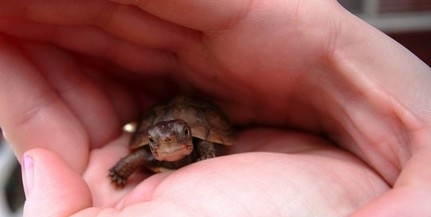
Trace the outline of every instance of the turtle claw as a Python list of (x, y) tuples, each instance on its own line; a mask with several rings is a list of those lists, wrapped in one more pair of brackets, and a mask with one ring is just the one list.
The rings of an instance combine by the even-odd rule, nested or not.
[(206, 153), (206, 154), (200, 157), (199, 157), (197, 161), (200, 161), (212, 158), (215, 158), (215, 154), (213, 153)]
[(128, 179), (118, 174), (115, 170), (116, 169), (111, 168), (108, 175), (110, 179), (112, 184), (114, 184), (116, 188), (123, 188), (126, 184)]
[(213, 158), (216, 156), (216, 152), (214, 143), (204, 140), (203, 140), (199, 142), (198, 149), (199, 157), (197, 160), (197, 161), (201, 161), (207, 159)]

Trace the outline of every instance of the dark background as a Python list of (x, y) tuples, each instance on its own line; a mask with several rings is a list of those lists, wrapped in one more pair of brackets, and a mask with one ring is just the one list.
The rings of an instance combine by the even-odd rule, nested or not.
[(400, 33), (396, 33), (390, 34), (388, 35), (403, 45), (411, 51), (417, 56), (430, 66), (431, 66), (431, 30), (427, 31), (413, 32)]

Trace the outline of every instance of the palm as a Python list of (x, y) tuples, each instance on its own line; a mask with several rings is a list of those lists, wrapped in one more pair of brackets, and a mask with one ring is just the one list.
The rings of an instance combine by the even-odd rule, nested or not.
[[(125, 212), (146, 213), (160, 216), (192, 212), (200, 213), (205, 210), (209, 214), (215, 216), (234, 213), (241, 215), (252, 213), (257, 216), (266, 215), (303, 215), (307, 216), (317, 212), (321, 215), (346, 215), (387, 189), (386, 184), (364, 164), (352, 156), (342, 151), (335, 149), (320, 139), (300, 134), (287, 133), (282, 131), (258, 129), (240, 132), (236, 146), (232, 150), (235, 154), (200, 162), (171, 173), (154, 175), (141, 182), (144, 177), (142, 173), (135, 174), (126, 188), (121, 190), (115, 189), (106, 176), (108, 168), (113, 165), (118, 158), (127, 153), (126, 144), (127, 138), (123, 137), (96, 151), (91, 156), (90, 163), (84, 176), (93, 195), (93, 202), (96, 207), (115, 207), (121, 209)], [(174, 209), (168, 207), (173, 204), (178, 204)], [(219, 206), (226, 207), (221, 210)], [(142, 204), (137, 208), (136, 204)]]

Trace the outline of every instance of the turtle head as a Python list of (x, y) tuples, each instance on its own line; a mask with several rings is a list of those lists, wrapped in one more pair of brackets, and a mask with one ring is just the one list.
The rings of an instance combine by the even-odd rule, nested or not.
[(168, 121), (160, 122), (148, 128), (147, 133), (148, 133), (149, 145), (153, 155), (157, 160), (162, 161), (176, 161), (181, 159), (190, 154), (193, 150), (192, 135), (191, 130), (187, 123), (179, 119)]

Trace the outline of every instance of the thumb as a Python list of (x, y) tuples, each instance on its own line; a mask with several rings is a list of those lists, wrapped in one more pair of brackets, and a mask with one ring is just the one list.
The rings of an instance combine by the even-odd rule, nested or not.
[(411, 217), (416, 216), (420, 217), (425, 216), (431, 216), (431, 207), (429, 201), (431, 201), (431, 171), (429, 167), (431, 164), (431, 148), (428, 143), (431, 139), (431, 135), (427, 135), (420, 139), (418, 139), (421, 143), (415, 147), (417, 147), (411, 158), (406, 163), (403, 167), (401, 172), (393, 188), (377, 199), (356, 212), (352, 216), (357, 217), (380, 216), (378, 217), (395, 216), (407, 216)]
[(50, 217), (69, 216), (92, 205), (92, 201), (90, 192), (85, 182), (80, 175), (76, 172), (54, 153), (43, 149), (34, 149), (27, 152), (23, 155), (22, 164), (23, 181), (26, 197), (26, 201), (24, 207), (24, 217), (29, 216), (43, 216)]

